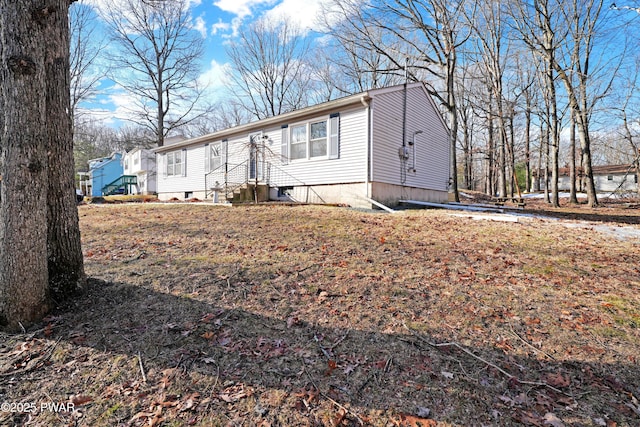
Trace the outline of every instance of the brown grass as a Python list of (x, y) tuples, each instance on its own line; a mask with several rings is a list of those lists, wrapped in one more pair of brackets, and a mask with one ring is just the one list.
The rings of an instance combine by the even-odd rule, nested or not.
[[(592, 211), (566, 209), (562, 215), (601, 215), (604, 209), (613, 211), (577, 228), (555, 219), (521, 218), (517, 223), (478, 221), (441, 211), (405, 211), (394, 215), (318, 206), (252, 206), (229, 208), (188, 204), (82, 205), (80, 211), (86, 270), (90, 279), (85, 293), (61, 307), (37, 330), (18, 335), (5, 335), (0, 352), (0, 402), (37, 404), (36, 413), (0, 412), (0, 425), (322, 426), (463, 426), (500, 425), (631, 426), (640, 424), (640, 366), (640, 239), (632, 235), (622, 241), (600, 226), (620, 228), (619, 218), (637, 216), (637, 211), (615, 207)], [(39, 410), (42, 402), (73, 402), (76, 411)]]

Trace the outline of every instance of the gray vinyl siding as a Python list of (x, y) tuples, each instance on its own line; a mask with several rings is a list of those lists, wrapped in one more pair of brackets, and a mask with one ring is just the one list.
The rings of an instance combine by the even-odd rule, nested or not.
[(158, 192), (165, 193), (178, 193), (200, 191), (205, 191), (205, 182), (204, 178), (205, 172), (205, 147), (203, 143), (202, 145), (175, 149), (183, 152), (184, 159), (182, 160), (185, 171), (182, 176), (166, 176), (165, 154), (156, 154), (157, 158), (158, 172), (157, 176), (158, 180)]
[[(283, 172), (282, 177), (289, 176), (288, 183), (281, 185), (315, 185), (365, 182), (367, 173), (367, 113), (365, 108), (362, 106), (357, 108), (340, 112), (339, 123), (339, 157), (334, 159), (325, 158), (302, 160), (291, 160), (286, 164), (276, 163)], [(274, 142), (272, 147), (280, 154), (282, 130), (278, 127), (277, 132), (272, 132)], [(311, 122), (330, 118), (327, 114), (297, 122), (288, 123), (290, 127), (297, 123)], [(295, 177), (296, 183), (291, 183), (291, 177)]]
[[(410, 141), (414, 132), (420, 130), (424, 133), (416, 135), (415, 151), (416, 155), (416, 174), (407, 172), (405, 186), (446, 191), (449, 178), (449, 164), (448, 131), (425, 91), (420, 86), (408, 89), (406, 114), (407, 118), (405, 144)], [(372, 104), (372, 181), (392, 184), (401, 185), (401, 163), (398, 152), (402, 144), (404, 92), (401, 90), (379, 94), (374, 97)], [(413, 164), (411, 157), (406, 166)], [(412, 156), (414, 150), (407, 145)]]
[[(596, 191), (605, 193), (618, 191), (629, 192), (634, 192), (638, 190), (638, 185), (635, 181), (635, 172), (631, 169), (628, 174), (613, 173), (605, 174), (594, 174), (594, 184)], [(570, 177), (562, 174), (559, 178), (558, 186), (560, 191), (570, 191)], [(577, 180), (577, 186), (580, 187), (579, 178)], [(608, 180), (610, 176), (612, 179)]]
[[(383, 184), (402, 185), (398, 149), (402, 146), (403, 112), (403, 87), (378, 89), (311, 108), (224, 130), (190, 140), (177, 142), (175, 147), (167, 146), (157, 149), (158, 193), (179, 196), (187, 192), (202, 193), (214, 182), (205, 183), (207, 144), (227, 140), (226, 160), (229, 167), (241, 164), (247, 170), (250, 151), (249, 135), (261, 132), (259, 142), (264, 145), (264, 178), (269, 178), (270, 187), (294, 186), (322, 186), (334, 184), (358, 184), (371, 181)], [(415, 131), (423, 131), (416, 139), (416, 173), (407, 172), (405, 186), (437, 191), (447, 191), (449, 172), (448, 130), (431, 99), (421, 84), (409, 85), (407, 96), (407, 120), (406, 143), (410, 140)], [(339, 121), (339, 149), (337, 155), (329, 148), (332, 132), (330, 123), (327, 132), (327, 157), (282, 161), (290, 144), (283, 146), (283, 129), (289, 136), (293, 125), (324, 120), (331, 121), (337, 114)], [(165, 155), (175, 149), (183, 152), (186, 173), (182, 176), (167, 177), (165, 173)], [(405, 167), (413, 164), (411, 157)], [(210, 179), (220, 180), (209, 174)], [(266, 164), (273, 165), (268, 171)]]
[[(260, 143), (265, 145), (262, 150), (265, 164), (269, 163), (273, 165), (269, 171), (270, 185), (275, 186), (289, 186), (335, 184), (365, 182), (367, 173), (367, 114), (365, 108), (363, 106), (339, 112), (339, 157), (334, 159), (324, 158), (282, 161), (282, 124), (307, 123), (330, 118), (328, 113), (289, 123), (280, 123), (261, 130), (266, 139), (260, 138)], [(158, 154), (160, 172), (158, 176), (160, 193), (181, 193), (205, 190), (205, 145), (218, 141), (210, 142), (186, 147), (186, 167), (186, 176), (165, 176), (164, 154)], [(228, 137), (226, 158), (230, 168), (248, 162), (250, 149), (249, 134), (245, 133)], [(260, 133), (259, 129), (251, 134)]]

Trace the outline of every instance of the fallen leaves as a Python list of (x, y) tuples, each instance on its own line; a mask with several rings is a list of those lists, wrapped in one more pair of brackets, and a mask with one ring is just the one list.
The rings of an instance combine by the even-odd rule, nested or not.
[(407, 414), (399, 414), (397, 418), (393, 420), (394, 425), (398, 427), (437, 427), (437, 423), (434, 419), (423, 418)]
[(223, 391), (217, 394), (217, 397), (223, 401), (229, 403), (233, 403), (253, 395), (254, 391), (251, 387), (247, 387), (243, 384), (232, 384), (227, 386)]
[(561, 388), (568, 387), (571, 383), (569, 376), (558, 372), (555, 373), (546, 373), (543, 377), (543, 381), (548, 384), (552, 386), (557, 388)]
[[(332, 425), (336, 426), (371, 425), (527, 425), (635, 425), (640, 407), (632, 395), (637, 385), (638, 317), (637, 246), (602, 239), (533, 220), (508, 225), (467, 221), (439, 212), (407, 212), (391, 216), (317, 207), (282, 208), (278, 206), (226, 209), (209, 206), (147, 206), (138, 214), (135, 207), (83, 208), (83, 235), (90, 285), (72, 308), (60, 308), (60, 319), (47, 319), (35, 336), (22, 347), (0, 343), (6, 398), (36, 397), (39, 391), (82, 403), (77, 424), (103, 426), (124, 424), (141, 425)], [(16, 372), (41, 356), (52, 339), (63, 339), (50, 360), (38, 359), (36, 385), (22, 385), (25, 376)], [(139, 350), (144, 358), (147, 383), (141, 380), (135, 356)], [(405, 321), (432, 345), (420, 341), (401, 327)], [(36, 417), (35, 424), (52, 425)], [(127, 262), (144, 251), (146, 255)]]

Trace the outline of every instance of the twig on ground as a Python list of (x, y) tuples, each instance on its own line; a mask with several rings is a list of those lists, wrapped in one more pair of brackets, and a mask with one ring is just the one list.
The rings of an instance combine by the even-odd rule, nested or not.
[(326, 349), (320, 344), (320, 340), (317, 335), (317, 334), (314, 333), (313, 337), (318, 346), (324, 355), (328, 360), (332, 360), (333, 358), (327, 349)]
[(341, 409), (355, 417), (356, 419), (360, 425), (364, 425), (364, 423), (360, 417), (354, 412), (339, 403), (325, 394), (323, 392), (319, 391), (320, 395), (321, 395), (328, 400)]
[(137, 355), (140, 369), (143, 380), (143, 382), (147, 383), (147, 378), (145, 372), (142, 360), (140, 351), (139, 350)]
[(435, 343), (428, 340), (415, 331), (408, 327), (404, 321), (402, 325), (416, 337), (427, 344), (435, 348), (446, 347), (455, 347), (474, 358), (497, 370), (511, 380), (514, 380), (521, 384), (545, 387), (550, 389), (558, 393), (571, 397), (573, 397), (572, 395), (565, 392), (544, 382), (539, 382), (523, 381), (496, 365), (477, 355), (455, 342)]
[(48, 347), (46, 351), (40, 356), (30, 360), (25, 367), (14, 371), (0, 373), (0, 377), (12, 376), (18, 374), (24, 373), (35, 369), (41, 366), (44, 362), (50, 358), (53, 351), (61, 339), (62, 338), (58, 338), (52, 345)]
[(330, 347), (328, 348), (332, 351), (333, 350), (342, 342), (348, 337), (349, 333), (347, 330), (347, 333), (339, 339)]
[(134, 261), (140, 260), (142, 258), (146, 255), (146, 251), (144, 250), (142, 250), (138, 255), (129, 259), (123, 261), (123, 263), (130, 263)]
[[(303, 369), (309, 379), (309, 381), (312, 385), (318, 392), (320, 395), (334, 404), (347, 413), (352, 415), (358, 422), (363, 427), (364, 423), (360, 417), (356, 413), (337, 402), (321, 391), (320, 389), (311, 377), (311, 376), (307, 370), (305, 361), (302, 358)], [(305, 405), (307, 405), (305, 401)]]
[(334, 349), (348, 337), (349, 333), (347, 331), (347, 333), (336, 341), (329, 347), (324, 347), (320, 344), (320, 340), (315, 332), (313, 336), (315, 342), (317, 343), (324, 356), (329, 360), (335, 359), (334, 358), (331, 353), (332, 353)]
[(552, 360), (556, 359), (551, 355), (547, 353), (542, 350), (537, 348), (525, 340), (518, 334), (516, 333), (511, 324), (509, 324), (510, 330), (513, 335), (526, 345), (535, 351), (543, 355)]

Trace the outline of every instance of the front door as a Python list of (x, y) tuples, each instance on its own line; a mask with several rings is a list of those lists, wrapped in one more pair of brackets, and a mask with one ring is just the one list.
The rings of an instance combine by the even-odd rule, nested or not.
[(257, 132), (249, 135), (249, 180), (256, 180), (254, 179), (263, 180), (264, 160), (264, 144), (262, 136), (262, 132)]

